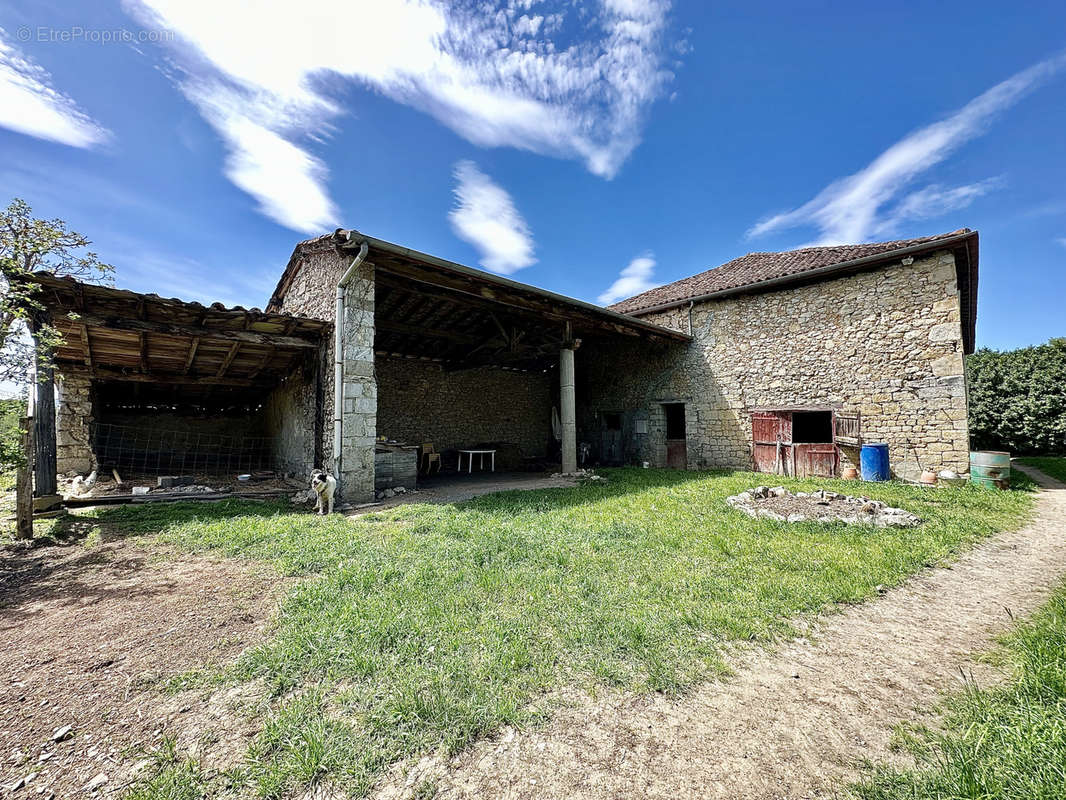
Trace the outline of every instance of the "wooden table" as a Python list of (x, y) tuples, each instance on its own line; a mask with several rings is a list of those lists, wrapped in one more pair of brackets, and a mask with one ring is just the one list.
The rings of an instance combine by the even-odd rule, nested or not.
[(462, 456), (465, 454), (468, 460), (468, 474), (472, 472), (472, 463), (474, 454), (479, 456), (479, 466), (483, 471), (484, 465), (484, 457), (486, 454), (490, 455), (490, 459), (491, 471), (494, 472), (494, 463), (495, 449), (469, 449), (457, 451), (459, 455), (458, 466), (459, 471), (461, 471)]

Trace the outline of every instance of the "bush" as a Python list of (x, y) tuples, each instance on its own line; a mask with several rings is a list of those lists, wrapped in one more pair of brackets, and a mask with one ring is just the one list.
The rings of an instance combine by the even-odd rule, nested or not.
[(0, 472), (5, 472), (16, 467), (21, 462), (19, 419), (25, 412), (25, 402), (17, 399), (0, 399)]
[(1001, 352), (983, 348), (967, 358), (966, 367), (969, 396), (969, 423), (972, 448), (978, 450), (1004, 450), (1020, 454), (1055, 453), (1066, 452), (1066, 338), (1055, 338), (1042, 345)]

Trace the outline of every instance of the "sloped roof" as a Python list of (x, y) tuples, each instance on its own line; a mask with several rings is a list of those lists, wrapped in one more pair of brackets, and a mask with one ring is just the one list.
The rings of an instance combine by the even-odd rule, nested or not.
[(875, 259), (867, 266), (901, 257), (897, 251), (930, 248), (955, 242), (969, 235), (977, 236), (967, 228), (949, 233), (888, 242), (806, 248), (782, 252), (754, 252), (732, 260), (720, 266), (657, 288), (652, 289), (609, 306), (611, 310), (634, 315), (718, 292), (757, 287), (765, 282), (866, 259)]

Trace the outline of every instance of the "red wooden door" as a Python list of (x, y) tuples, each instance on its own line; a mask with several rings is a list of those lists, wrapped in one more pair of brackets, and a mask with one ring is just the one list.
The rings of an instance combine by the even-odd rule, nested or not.
[(788, 412), (752, 412), (753, 450), (754, 467), (756, 471), (772, 473), (789, 474), (792, 461), (791, 438), (792, 433), (791, 416)]
[(834, 477), (836, 473), (838, 460), (838, 453), (836, 445), (831, 443), (794, 444), (796, 456), (796, 477)]

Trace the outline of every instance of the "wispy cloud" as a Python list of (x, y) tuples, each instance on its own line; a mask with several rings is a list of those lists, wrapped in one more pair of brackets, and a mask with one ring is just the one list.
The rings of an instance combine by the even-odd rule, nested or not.
[(1003, 185), (1004, 181), (999, 176), (970, 184), (950, 188), (946, 188), (938, 184), (933, 184), (905, 196), (875, 222), (871, 232), (875, 236), (887, 236), (897, 233), (905, 223), (940, 216), (969, 206), (975, 200)]
[(454, 193), (457, 204), (449, 214), (450, 221), (457, 235), (475, 246), (481, 255), (480, 263), (489, 270), (506, 275), (536, 263), (532, 235), (528, 225), (515, 206), (509, 193), (494, 182), (471, 161), (462, 161), (455, 165), (454, 173), (457, 183)]
[(308, 233), (319, 233), (340, 223), (340, 214), (326, 190), (328, 170), (324, 162), (279, 133), (278, 114), (267, 114), (241, 92), (214, 84), (202, 84), (190, 81), (185, 84), (184, 91), (227, 144), (229, 149), (224, 173), (237, 186), (256, 199), (260, 213), (289, 228)]
[(1066, 249), (1066, 237), (1060, 237), (1055, 240)]
[[(551, 156), (580, 159), (596, 176), (613, 177), (640, 141), (643, 124), (652, 103), (661, 97), (672, 76), (664, 64), (674, 56), (667, 40), (669, 0), (602, 0), (595, 6), (510, 0), (497, 4), (471, 0), (385, 0), (354, 4), (331, 0), (304, 0), (297, 15), (288, 0), (263, 0), (250, 14), (244, 5), (204, 0), (124, 0), (126, 9), (144, 23), (173, 30), (181, 84), (221, 134), (236, 161), (262, 159), (246, 153), (246, 139), (231, 136), (223, 119), (204, 108), (224, 106), (233, 95), (241, 99), (240, 115), (302, 150), (313, 164), (306, 139), (328, 137), (337, 118), (347, 111), (336, 98), (337, 78), (355, 82), (430, 115), (477, 146), (513, 147)], [(251, 192), (265, 209), (277, 204), (275, 181), (260, 181)], [(324, 168), (297, 171), (311, 178), (326, 195)], [(203, 95), (204, 89), (224, 95), (221, 103)]]
[(989, 181), (948, 189), (929, 187), (892, 207), (898, 195), (922, 174), (945, 159), (966, 142), (982, 134), (993, 119), (1066, 66), (1065, 53), (1038, 63), (989, 89), (945, 119), (915, 131), (890, 147), (859, 172), (833, 182), (807, 203), (793, 210), (775, 215), (756, 224), (747, 233), (752, 236), (803, 226), (813, 226), (820, 230), (819, 244), (834, 244), (866, 241), (896, 221), (928, 217), (968, 203), (994, 186)]
[(0, 125), (23, 134), (80, 148), (89, 148), (106, 142), (110, 137), (110, 133), (80, 109), (72, 98), (53, 87), (51, 76), (45, 69), (33, 62), (7, 41), (7, 33), (0, 27)]
[(609, 305), (656, 287), (660, 284), (654, 280), (654, 271), (657, 264), (653, 254), (649, 252), (633, 259), (620, 273), (618, 277), (611, 286), (598, 296), (598, 302), (603, 305)]

